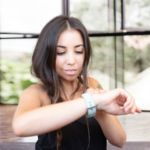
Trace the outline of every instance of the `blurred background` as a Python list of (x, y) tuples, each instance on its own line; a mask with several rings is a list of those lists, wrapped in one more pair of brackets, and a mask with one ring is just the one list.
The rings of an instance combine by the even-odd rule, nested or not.
[(31, 57), (39, 35), (44, 25), (55, 16), (63, 14), (77, 17), (84, 24), (88, 31), (93, 51), (92, 62), (88, 69), (88, 75), (98, 80), (104, 89), (107, 90), (113, 89), (118, 87), (122, 87), (132, 94), (135, 99), (137, 104), (143, 111), (143, 113), (139, 115), (137, 114), (133, 115), (121, 116), (118, 117), (122, 125), (125, 129), (127, 133), (127, 141), (150, 141), (150, 129), (148, 128), (150, 123), (150, 95), (149, 97), (150, 89), (150, 0), (91, 0), (43, 0), (0, 0), (0, 128), (7, 127), (5, 131), (0, 129), (0, 142), (9, 141), (36, 141), (37, 137), (23, 138), (16, 137), (13, 133), (11, 127), (12, 116), (17, 106), (20, 94), (29, 86), (38, 82), (36, 78), (32, 77), (30, 73)]

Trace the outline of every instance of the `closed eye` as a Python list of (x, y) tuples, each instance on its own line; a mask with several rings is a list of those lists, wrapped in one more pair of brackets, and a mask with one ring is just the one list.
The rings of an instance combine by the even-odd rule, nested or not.
[(62, 53), (57, 53), (57, 55), (62, 55), (66, 52), (60, 52)]
[(80, 54), (84, 52), (82, 51), (76, 51), (76, 53)]

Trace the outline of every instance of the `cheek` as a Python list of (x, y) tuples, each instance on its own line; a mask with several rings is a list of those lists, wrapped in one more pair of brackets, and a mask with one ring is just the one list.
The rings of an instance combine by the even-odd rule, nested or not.
[(84, 56), (81, 56), (77, 58), (78, 65), (79, 63), (82, 67), (83, 66), (84, 60)]
[(61, 57), (57, 57), (56, 60), (56, 68), (59, 67), (61, 67), (64, 62), (64, 59)]

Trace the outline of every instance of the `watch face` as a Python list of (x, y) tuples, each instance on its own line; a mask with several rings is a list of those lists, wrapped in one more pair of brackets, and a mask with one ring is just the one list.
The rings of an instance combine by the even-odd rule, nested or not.
[(89, 118), (95, 116), (96, 112), (96, 107), (92, 97), (90, 93), (85, 93), (80, 96), (83, 97), (85, 101), (87, 108), (87, 112), (86, 117)]

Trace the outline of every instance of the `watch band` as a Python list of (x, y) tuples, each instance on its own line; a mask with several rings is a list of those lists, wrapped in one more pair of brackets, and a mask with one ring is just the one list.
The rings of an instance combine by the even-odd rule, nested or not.
[(96, 107), (92, 97), (90, 93), (85, 93), (80, 96), (83, 98), (84, 98), (87, 108), (87, 112), (86, 117), (89, 118), (95, 116), (96, 112)]

